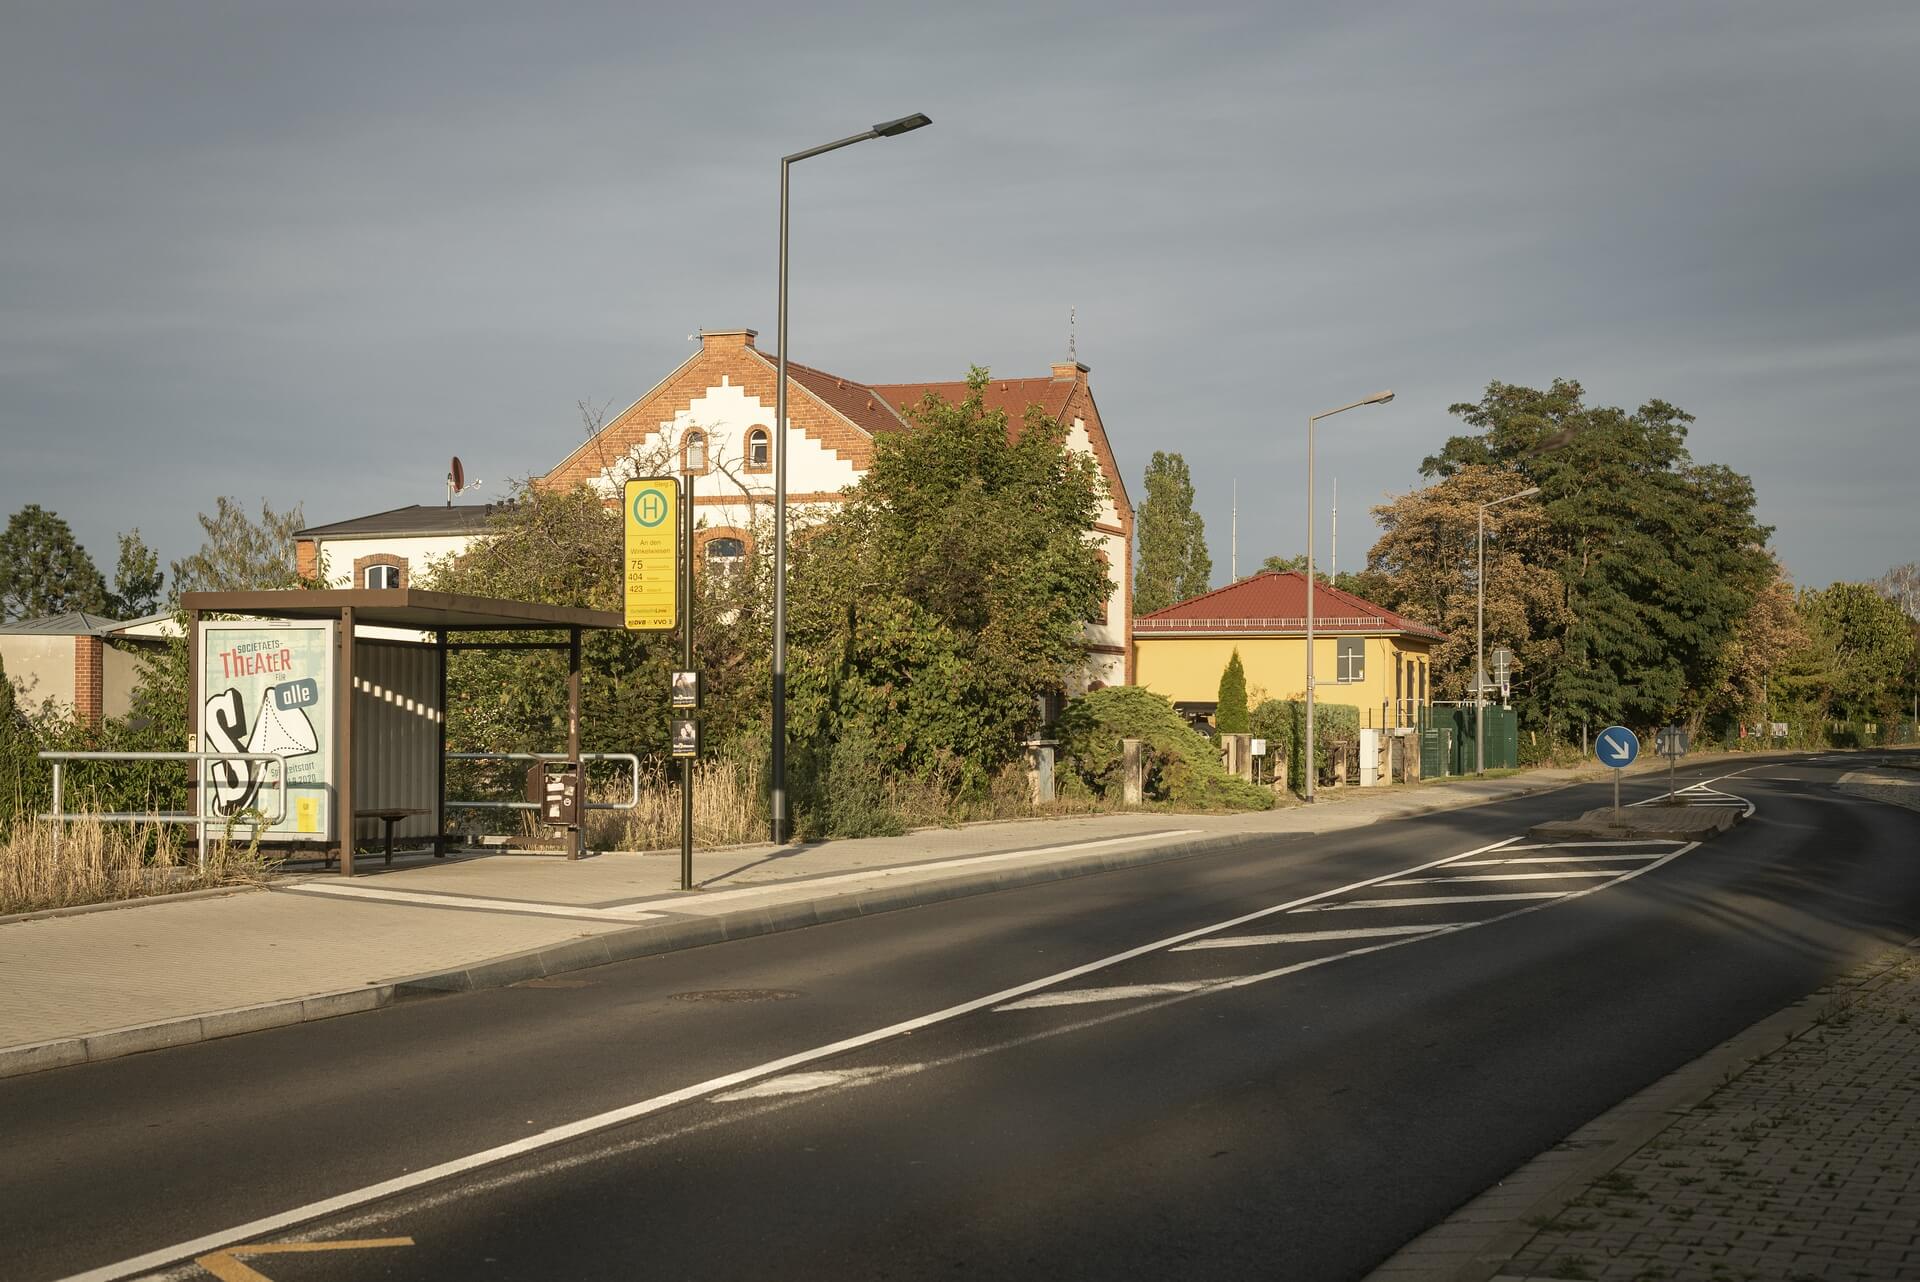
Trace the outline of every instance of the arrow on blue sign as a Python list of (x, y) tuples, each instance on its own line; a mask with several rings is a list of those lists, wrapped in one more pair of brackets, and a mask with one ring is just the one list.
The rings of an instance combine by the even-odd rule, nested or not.
[(1632, 764), (1639, 752), (1639, 741), (1631, 730), (1620, 726), (1611, 726), (1601, 732), (1596, 740), (1595, 749), (1598, 758), (1602, 764), (1617, 769), (1622, 769)]

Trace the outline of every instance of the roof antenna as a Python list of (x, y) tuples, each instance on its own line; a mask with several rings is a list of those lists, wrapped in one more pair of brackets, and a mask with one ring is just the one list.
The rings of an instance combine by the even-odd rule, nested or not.
[(1069, 360), (1077, 364), (1076, 336), (1077, 322), (1077, 307), (1070, 306), (1069, 347)]

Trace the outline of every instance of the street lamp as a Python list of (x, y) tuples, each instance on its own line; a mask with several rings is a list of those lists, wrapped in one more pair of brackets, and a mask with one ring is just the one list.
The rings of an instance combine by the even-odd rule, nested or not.
[(1484, 624), (1484, 583), (1485, 579), (1484, 534), (1486, 512), (1494, 506), (1539, 494), (1541, 488), (1534, 486), (1508, 496), (1478, 505), (1477, 546), (1478, 569), (1477, 574), (1475, 707), (1476, 775), (1484, 773), (1484, 713), (1485, 705)]
[(1360, 407), (1388, 403), (1394, 399), (1394, 393), (1388, 390), (1340, 407), (1309, 416), (1307, 423), (1308, 461), (1307, 484), (1308, 529), (1306, 573), (1306, 695), (1304, 756), (1305, 802), (1313, 803), (1315, 790), (1314, 719), (1315, 704), (1314, 641), (1315, 608), (1314, 603), (1314, 427), (1318, 420)]
[(780, 163), (780, 193), (778, 271), (776, 418), (773, 446), (775, 493), (775, 551), (773, 605), (771, 785), (770, 789), (771, 839), (776, 844), (785, 842), (789, 831), (786, 780), (786, 627), (788, 298), (789, 170), (794, 163), (869, 139), (897, 136), (931, 124), (930, 117), (918, 113), (878, 124), (864, 132), (784, 156)]

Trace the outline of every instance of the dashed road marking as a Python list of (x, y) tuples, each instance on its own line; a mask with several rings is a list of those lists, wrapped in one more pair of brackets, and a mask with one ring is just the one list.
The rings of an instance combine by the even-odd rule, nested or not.
[[(1586, 863), (1609, 862), (1643, 862), (1661, 857), (1657, 851), (1645, 853), (1604, 855), (1529, 856), (1510, 859), (1491, 859), (1470, 861), (1449, 865), (1453, 867), (1489, 867), (1513, 864), (1552, 864), (1572, 862)], [(1528, 847), (1535, 850), (1540, 847)]]
[(1177, 952), (1235, 947), (1252, 947), (1304, 942), (1333, 941), (1394, 936), (1427, 934), (1455, 925), (1470, 925), (1476, 923), (1440, 923), (1436, 924), (1392, 926), (1207, 938), (1178, 946), (1168, 951)]
[(1180, 981), (1065, 990), (1037, 995), (1006, 1003), (993, 1008), (995, 1012), (1000, 1012), (1136, 999), (1197, 991), (1218, 984), (1218, 980)]
[(1619, 875), (1612, 869), (1569, 869), (1553, 871), (1480, 874), (1457, 877), (1420, 878), (1392, 881), (1382, 884), (1394, 887), (1424, 885), (1520, 881), (1580, 878), (1613, 877)]
[(1569, 897), (1565, 891), (1545, 891), (1541, 892), (1522, 892), (1469, 896), (1441, 896), (1371, 899), (1304, 908), (1293, 910), (1301, 913), (1364, 910), (1536, 900), (1545, 900)]
[(715, 1102), (734, 1102), (799, 1094), (863, 1083), (919, 1071), (922, 1065), (911, 1065), (863, 1067), (788, 1074), (763, 1080), (739, 1089), (718, 1094), (713, 1097)]

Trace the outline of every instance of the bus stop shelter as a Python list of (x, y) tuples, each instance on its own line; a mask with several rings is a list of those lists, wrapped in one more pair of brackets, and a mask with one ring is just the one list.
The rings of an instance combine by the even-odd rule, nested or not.
[[(620, 613), (403, 588), (185, 593), (190, 661), (189, 720), (199, 750), (280, 755), (287, 778), (285, 812), (262, 833), (262, 840), (338, 856), (342, 875), (352, 875), (358, 824), (384, 822), (390, 842), (396, 823), (408, 825), (410, 837), (429, 827), (437, 854), (445, 848), (447, 655), (461, 649), (555, 649), (568, 654), (566, 757), (580, 761), (581, 642), (584, 631), (623, 626)], [(209, 789), (221, 813), (234, 814), (251, 805), (271, 764), (214, 762), (194, 786)], [(579, 858), (581, 835), (577, 822), (567, 829), (566, 856)], [(476, 641), (473, 633), (510, 634)]]

